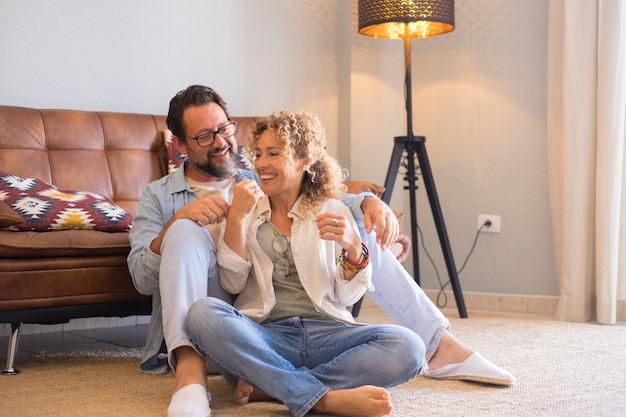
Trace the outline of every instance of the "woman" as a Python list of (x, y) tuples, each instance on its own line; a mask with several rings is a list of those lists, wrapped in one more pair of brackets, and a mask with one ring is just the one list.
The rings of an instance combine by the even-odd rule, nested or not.
[(246, 149), (253, 158), (263, 191), (251, 180), (238, 183), (217, 252), (221, 283), (225, 290), (238, 295), (234, 307), (213, 297), (199, 300), (192, 307), (187, 318), (188, 332), (201, 353), (221, 366), (231, 381), (240, 380), (239, 393), (243, 392), (242, 386), (250, 386), (285, 403), (293, 415), (302, 416), (311, 411), (344, 416), (381, 416), (390, 414), (392, 406), (387, 388), (407, 381), (418, 375), (423, 366), (425, 347), (420, 338), (410, 330), (396, 325), (357, 325), (346, 308), (361, 298), (366, 290), (372, 290), (368, 248), (361, 243), (357, 227), (349, 211), (338, 199), (343, 190), (341, 168), (326, 152), (325, 132), (316, 117), (306, 113), (277, 112), (257, 123)]

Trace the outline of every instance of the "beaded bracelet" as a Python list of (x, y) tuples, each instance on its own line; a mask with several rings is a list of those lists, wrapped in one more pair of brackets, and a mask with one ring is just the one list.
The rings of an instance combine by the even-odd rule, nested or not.
[(342, 268), (346, 271), (350, 272), (357, 273), (362, 270), (368, 265), (369, 261), (369, 251), (366, 245), (362, 242), (362, 259), (360, 263), (355, 263), (349, 260), (346, 256), (347, 250), (343, 248), (341, 254), (337, 260)]

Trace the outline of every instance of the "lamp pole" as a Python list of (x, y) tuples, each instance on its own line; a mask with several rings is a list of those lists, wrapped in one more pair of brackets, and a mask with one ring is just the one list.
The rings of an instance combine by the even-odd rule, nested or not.
[(407, 137), (394, 137), (394, 147), (385, 182), (385, 190), (382, 196), (382, 200), (389, 204), (394, 184), (404, 152), (406, 155), (407, 172), (405, 179), (408, 183), (410, 207), (411, 231), (414, 279), (419, 286), (420, 283), (416, 194), (416, 183), (415, 156), (417, 156), (421, 173), (427, 193), (440, 243), (460, 318), (468, 318), (467, 312), (445, 224), (425, 146), (425, 136), (414, 136), (412, 124), (412, 97), (411, 74), (411, 48), (409, 28), (409, 24), (405, 21), (404, 26), (405, 76), (405, 103), (407, 115)]
[[(412, 157), (414, 153), (414, 137), (412, 119), (412, 95), (411, 72), (411, 41), (408, 22), (404, 22), (404, 48), (405, 70), (405, 104), (407, 116), (407, 134), (406, 149), (408, 158), (407, 163), (408, 172), (407, 177), (411, 210), (410, 211), (413, 261), (414, 278), (419, 285), (420, 283), (418, 239), (417, 221), (415, 173), (414, 158)], [(397, 168), (394, 172), (398, 173)]]

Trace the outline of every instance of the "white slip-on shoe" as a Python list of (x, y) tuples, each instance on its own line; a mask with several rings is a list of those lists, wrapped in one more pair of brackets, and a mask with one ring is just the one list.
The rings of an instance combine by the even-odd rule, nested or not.
[(201, 384), (190, 384), (175, 392), (168, 407), (168, 417), (209, 417), (211, 414), (209, 403), (209, 395), (206, 389)]
[(426, 366), (423, 371), (424, 375), (430, 378), (437, 379), (450, 379), (477, 382), (496, 385), (509, 386), (515, 382), (515, 377), (509, 372), (495, 365), (478, 353), (479, 352), (475, 352), (463, 362), (445, 365), (431, 372)]

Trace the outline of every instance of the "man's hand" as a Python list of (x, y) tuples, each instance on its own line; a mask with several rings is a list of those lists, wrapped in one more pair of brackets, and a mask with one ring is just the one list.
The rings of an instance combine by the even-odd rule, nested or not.
[(398, 261), (402, 264), (405, 262), (408, 257), (410, 249), (412, 244), (410, 239), (404, 232), (400, 232), (398, 238), (394, 243), (395, 244), (400, 245), (400, 251), (396, 257)]
[(385, 187), (370, 182), (362, 181), (344, 181), (344, 185), (346, 185), (348, 193), (356, 195), (365, 192), (370, 192), (380, 198), (385, 190)]
[(163, 228), (159, 234), (154, 238), (150, 244), (150, 248), (155, 254), (160, 255), (160, 248), (166, 232), (174, 221), (181, 219), (189, 219), (203, 226), (210, 224), (217, 224), (223, 221), (227, 215), (229, 210), (229, 205), (222, 198), (215, 196), (207, 196), (194, 201), (186, 205), (179, 209)]
[(382, 250), (386, 250), (397, 240), (399, 232), (399, 225), (397, 217), (393, 210), (390, 209), (388, 205), (381, 200), (372, 197), (363, 199), (361, 207), (364, 214), (364, 224), (366, 232), (369, 233), (374, 229), (376, 234), (376, 242), (380, 245)]
[(206, 196), (206, 197), (199, 199), (188, 204), (183, 207), (174, 214), (173, 220), (184, 218), (186, 218), (196, 222), (201, 225), (216, 224), (224, 220), (228, 213), (229, 205), (222, 198), (215, 196)]

